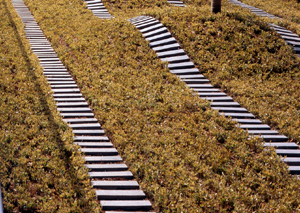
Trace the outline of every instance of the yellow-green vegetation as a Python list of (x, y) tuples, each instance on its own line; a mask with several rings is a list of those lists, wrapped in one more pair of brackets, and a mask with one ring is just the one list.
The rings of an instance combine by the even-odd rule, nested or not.
[[(142, 14), (150, 15), (159, 19), (167, 26), (175, 37), (204, 74), (215, 84), (234, 97), (250, 111), (263, 121), (287, 136), (293, 141), (300, 142), (300, 116), (298, 112), (300, 106), (298, 101), (299, 97), (298, 89), (300, 85), (298, 84), (299, 72), (299, 59), (293, 52), (291, 48), (286, 46), (283, 40), (275, 32), (271, 30), (263, 20), (245, 9), (223, 1), (223, 14), (211, 15), (209, 11), (210, 7), (210, 1), (204, 0), (186, 0), (187, 8), (166, 7), (162, 9), (155, 8), (142, 11), (137, 9), (134, 15), (128, 14), (133, 17)], [(294, 31), (300, 32), (300, 27), (288, 21), (281, 21), (272, 20), (276, 23), (285, 26)], [(127, 15), (122, 13), (123, 8), (118, 5), (115, 10), (122, 16)]]
[(197, 7), (189, 7), (185, 10), (179, 10), (166, 14), (165, 11), (152, 11), (148, 14), (160, 18), (163, 24), (167, 26), (177, 38), (179, 42), (195, 62), (201, 71), (216, 85), (220, 86), (223, 90), (227, 92), (250, 111), (262, 120), (289, 137), (291, 140), (300, 142), (300, 130), (299, 126), (300, 122), (299, 107), (299, 67), (300, 61), (296, 54), (294, 54), (291, 47), (285, 45), (284, 40), (280, 38), (278, 34), (268, 28), (267, 24), (258, 17), (234, 6), (225, 4), (223, 13), (216, 15), (210, 15), (209, 10), (209, 6), (201, 8)]
[[(145, 10), (149, 9), (158, 10), (162, 7), (166, 7), (164, 8), (170, 7), (175, 8), (177, 7), (167, 2), (167, 0), (142, 0), (144, 1), (136, 0), (130, 0), (132, 1), (124, 0), (101, 0), (105, 6), (113, 16), (118, 17), (126, 17), (131, 18), (145, 12)], [(188, 6), (198, 6), (209, 5), (211, 4), (211, 0), (181, 0), (182, 2)]]
[[(81, 0), (25, 0), (29, 7), (64, 63), (72, 73), (83, 93), (92, 106), (96, 115), (148, 196), (154, 203), (157, 212), (223, 212), (227, 211), (244, 212), (288, 212), (298, 210), (300, 203), (299, 182), (288, 174), (287, 167), (272, 150), (263, 151), (262, 142), (256, 139), (247, 140), (248, 135), (208, 107), (208, 103), (193, 95), (186, 86), (170, 73), (156, 56), (138, 30), (123, 17), (113, 14), (116, 18), (109, 20), (100, 20), (88, 11)], [(169, 28), (202, 70), (209, 76), (215, 75), (213, 82), (227, 88), (249, 108), (254, 109), (261, 108), (274, 117), (274, 112), (268, 98), (277, 97), (278, 91), (270, 91), (279, 76), (296, 77), (298, 62), (290, 50), (283, 42), (274, 39), (275, 34), (261, 21), (249, 13), (243, 14), (239, 10), (229, 7), (220, 14), (211, 16), (209, 5), (202, 8), (194, 7), (178, 8), (166, 6), (162, 8), (137, 10), (136, 14), (149, 14), (161, 19)], [(280, 81), (283, 85), (277, 84), (277, 88), (289, 90), (297, 83)], [(294, 94), (288, 96), (282, 95), (293, 100)], [(262, 86), (265, 81), (270, 87)], [(278, 111), (284, 113), (282, 108)]]
[(252, 0), (242, 0), (240, 1), (249, 5), (254, 6), (276, 16), (281, 18), (282, 19), (266, 18), (264, 19), (268, 22), (270, 22), (286, 28), (291, 31), (299, 35), (300, 35), (300, 4), (298, 0), (283, 0), (279, 1), (263, 0), (258, 1)]
[(50, 90), (43, 76), (41, 67), (38, 66), (38, 60), (30, 51), (28, 42), (25, 40), (22, 23), (15, 12), (9, 0), (0, 0), (0, 95), (1, 99), (0, 106), (0, 179), (2, 188), (4, 208), (9, 212), (99, 212), (94, 193), (91, 189), (87, 172), (84, 168), (81, 155), (78, 151), (78, 147), (72, 145), (73, 139), (72, 132), (57, 113), (55, 104), (51, 96)]
[[(207, 5), (211, 5), (211, 0), (182, 0), (186, 5), (187, 6), (200, 6)], [(223, 1), (222, 3), (224, 3)]]
[[(167, 2), (167, 0), (142, 0), (144, 1), (136, 0), (102, 0), (103, 3), (109, 11), (111, 13), (116, 17), (133, 17), (140, 13), (143, 13), (143, 10), (152, 9), (158, 9), (162, 7), (177, 7)], [(210, 5), (211, 1), (209, 0), (181, 0), (183, 3), (189, 6), (194, 5), (192, 6), (197, 6)]]
[(136, 13), (145, 9), (162, 7), (164, 6), (168, 6), (167, 0), (145, 0), (141, 1), (137, 0), (102, 0), (103, 3), (110, 13), (114, 16), (119, 16), (121, 17), (125, 15), (126, 16), (134, 15)]
[(297, 0), (282, 0), (278, 1), (268, 0), (261, 0), (257, 1), (253, 0), (240, 0), (240, 1), (249, 5), (257, 7), (267, 12), (277, 16), (281, 18), (283, 18), (293, 22), (300, 23), (300, 2)]

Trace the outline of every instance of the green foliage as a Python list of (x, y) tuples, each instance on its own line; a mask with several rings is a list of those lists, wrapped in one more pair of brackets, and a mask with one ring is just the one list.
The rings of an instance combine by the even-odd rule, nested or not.
[(29, 45), (24, 36), (23, 25), (15, 12), (9, 0), (0, 0), (0, 7), (0, 106), (0, 173), (4, 207), (9, 212), (99, 212), (94, 193), (91, 189), (89, 178), (86, 170), (83, 165), (82, 155), (78, 152), (78, 147), (73, 145), (73, 137), (72, 132), (62, 120), (58, 113), (48, 85), (42, 73), (42, 68), (38, 66), (38, 60), (30, 51)]
[[(113, 14), (117, 18), (109, 20), (100, 20), (84, 7), (81, 0), (44, 0), (25, 0), (29, 7), (64, 63), (72, 73), (83, 93), (93, 107), (95, 114), (147, 194), (154, 202), (156, 212), (224, 212), (228, 211), (243, 212), (290, 212), (300, 208), (299, 182), (288, 173), (287, 168), (273, 150), (263, 150), (261, 141), (257, 139), (248, 139), (248, 135), (224, 117), (220, 116), (208, 107), (208, 103), (193, 95), (188, 88), (165, 68), (165, 64), (158, 59), (138, 30), (125, 19), (130, 15), (118, 16), (122, 12)], [(283, 42), (274, 39), (275, 34), (261, 21), (248, 13), (242, 14), (239, 10), (227, 6), (223, 13), (211, 16), (209, 5), (202, 8), (195, 7), (177, 8), (171, 7), (142, 9), (137, 7), (135, 16), (140, 13), (149, 14), (161, 19), (168, 27), (205, 74), (209, 76), (215, 84), (219, 84), (230, 92), (247, 107), (261, 107), (270, 114), (274, 116), (274, 111), (264, 97), (272, 97), (277, 91), (270, 92), (264, 88), (262, 82), (266, 82), (273, 86), (271, 79), (281, 75), (288, 77), (293, 73), (296, 78), (298, 60)], [(278, 88), (289, 88), (283, 80)], [(249, 88), (256, 91), (252, 94), (244, 90)], [(248, 54), (248, 51), (255, 56), (253, 60)], [(279, 64), (274, 64), (277, 59), (281, 60)], [(254, 105), (249, 100), (257, 101)]]

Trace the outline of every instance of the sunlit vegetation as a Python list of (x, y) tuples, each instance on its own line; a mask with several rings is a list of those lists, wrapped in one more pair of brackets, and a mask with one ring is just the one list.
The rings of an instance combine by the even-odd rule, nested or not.
[[(268, 22), (273, 23), (286, 28), (291, 31), (299, 35), (300, 35), (300, 2), (297, 0), (285, 0), (277, 1), (263, 0), (259, 1), (249, 0), (242, 0), (240, 1), (249, 5), (254, 6), (280, 18), (281, 19), (270, 18), (272, 19), (266, 18), (265, 17), (266, 22)], [(245, 8), (244, 11), (246, 10)]]
[(149, 14), (159, 18), (172, 32), (186, 51), (196, 63), (201, 71), (216, 85), (222, 87), (224, 91), (228, 92), (239, 102), (265, 122), (289, 137), (291, 140), (299, 142), (300, 128), (299, 130), (300, 117), (298, 112), (299, 108), (299, 72), (299, 59), (297, 55), (293, 53), (292, 48), (286, 45), (283, 39), (268, 27), (266, 23), (254, 15), (243, 10), (227, 4), (226, 11), (219, 15), (213, 16), (209, 15), (209, 6), (202, 8), (193, 7), (167, 14), (163, 11), (158, 11), (149, 12)]
[(299, 183), (288, 173), (287, 168), (273, 150), (264, 151), (260, 139), (249, 139), (247, 134), (209, 108), (208, 104), (191, 93), (189, 89), (166, 69), (164, 65), (156, 56), (140, 33), (127, 19), (142, 14), (151, 15), (161, 20), (170, 30), (204, 74), (210, 78), (214, 84), (220, 86), (262, 119), (289, 136), (293, 140), (299, 141), (299, 117), (297, 113), (298, 64), (299, 60), (277, 35), (260, 19), (249, 13), (232, 6), (225, 4), (220, 14), (212, 15), (207, 1), (189, 2), (190, 6), (183, 8), (176, 8), (159, 1), (154, 8), (147, 6), (150, 2), (140, 1), (130, 1), (138, 8), (122, 12), (125, 3), (114, 1), (105, 1), (108, 9), (116, 18), (109, 20), (100, 20), (89, 11), (81, 0), (25, 0), (63, 62), (74, 76), (83, 93), (92, 106), (97, 117), (122, 155), (149, 198), (154, 201), (155, 209), (162, 212), (214, 212), (225, 211), (248, 212), (287, 212), (297, 210), (300, 204)]
[[(196, 63), (202, 72), (216, 85), (222, 87), (224, 91), (232, 95), (249, 110), (263, 121), (287, 136), (293, 141), (300, 142), (299, 133), (300, 116), (298, 112), (300, 106), (298, 101), (299, 99), (298, 86), (299, 70), (299, 59), (277, 34), (268, 27), (264, 20), (256, 16), (245, 9), (223, 2), (223, 6), (224, 12), (219, 15), (213, 15), (209, 14), (210, 2), (205, 0), (190, 0), (184, 2), (189, 6), (185, 9), (165, 6), (163, 10), (157, 8), (145, 10), (136, 10), (135, 14), (129, 14), (133, 17), (142, 14), (148, 14), (161, 20), (170, 30), (182, 46)], [(294, 31), (300, 32), (300, 26), (291, 22), (282, 20), (273, 22), (285, 26)], [(106, 1), (115, 6), (116, 14), (123, 16), (122, 12), (127, 10), (112, 1)]]
[(300, 2), (297, 0), (281, 0), (281, 1), (263, 0), (258, 1), (252, 0), (241, 0), (241, 2), (257, 7), (267, 12), (277, 16), (281, 18), (283, 18), (293, 22), (300, 23)]
[(72, 132), (57, 113), (54, 101), (51, 97), (50, 90), (43, 76), (36, 57), (30, 52), (29, 45), (24, 36), (23, 25), (8, 0), (0, 0), (0, 7), (0, 106), (0, 173), (4, 207), (7, 212), (99, 212), (99, 208), (95, 200), (94, 192), (90, 188), (89, 178), (83, 164), (81, 155), (78, 151), (78, 147), (72, 145), (73, 139)]

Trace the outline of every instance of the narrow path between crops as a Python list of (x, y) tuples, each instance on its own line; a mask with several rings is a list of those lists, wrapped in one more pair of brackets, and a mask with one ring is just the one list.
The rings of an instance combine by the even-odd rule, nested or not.
[(211, 101), (211, 108), (219, 111), (219, 113), (238, 122), (238, 126), (246, 131), (251, 135), (261, 137), (265, 142), (264, 147), (275, 147), (277, 155), (285, 156), (287, 157), (282, 160), (288, 164), (291, 174), (300, 174), (300, 151), (297, 144), (289, 142), (287, 137), (278, 133), (277, 131), (271, 130), (270, 126), (263, 124), (260, 120), (256, 119), (254, 115), (250, 113), (238, 103), (217, 88), (214, 88), (210, 83), (210, 81), (203, 76), (191, 61), (184, 51), (173, 37), (166, 27), (154, 18), (146, 16), (140, 16), (128, 20), (135, 25), (149, 43), (150, 47), (156, 52), (158, 57), (163, 61), (168, 62), (168, 67), (172, 73), (177, 75), (180, 79), (186, 83), (188, 87), (198, 94), (203, 99)]
[(101, 204), (102, 210), (134, 211), (138, 210), (146, 212), (152, 209), (152, 205), (146, 197), (145, 193), (141, 190), (137, 181), (133, 180), (134, 178), (132, 174), (124, 163), (117, 150), (115, 149), (98, 122), (88, 104), (85, 100), (74, 80), (60, 60), (41, 30), (38, 24), (22, 0), (13, 0), (12, 2), (14, 7), (21, 18), (25, 26), (25, 34), (31, 46), (32, 51), (36, 54), (40, 61), (40, 64), (43, 68), (43, 72), (53, 92), (53, 96), (56, 102), (57, 108), (60, 114), (73, 130), (75, 136), (74, 143), (80, 146), (86, 162), (86, 167), (90, 170), (89, 174), (92, 181), (91, 182), (96, 191), (96, 195)]
[[(280, 33), (281, 38), (283, 38), (287, 44), (292, 46), (296, 54), (300, 57), (300, 37), (296, 34), (290, 31), (283, 27), (277, 26), (279, 25), (271, 24), (269, 22), (269, 26), (275, 30), (279, 35)], [(237, 0), (229, 0), (230, 3), (241, 6), (243, 8), (250, 9), (251, 12), (259, 16), (273, 18), (280, 19), (282, 19), (278, 17), (263, 11), (263, 10), (260, 9), (243, 3)]]

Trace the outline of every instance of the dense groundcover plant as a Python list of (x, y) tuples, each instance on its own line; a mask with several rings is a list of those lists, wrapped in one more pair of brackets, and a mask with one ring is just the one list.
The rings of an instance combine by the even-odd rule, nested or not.
[[(223, 212), (227, 211), (244, 212), (285, 212), (296, 211), (299, 207), (299, 183), (288, 173), (287, 168), (273, 150), (263, 150), (261, 141), (257, 139), (248, 139), (248, 135), (208, 107), (208, 103), (201, 100), (190, 92), (183, 83), (169, 73), (164, 64), (159, 60), (138, 31), (125, 19), (132, 15), (147, 14), (162, 19), (199, 67), (208, 76), (216, 76), (211, 80), (229, 91), (248, 108), (269, 107), (268, 112), (273, 113), (268, 104), (261, 104), (265, 97), (271, 97), (277, 91), (263, 95), (266, 90), (259, 83), (264, 81), (272, 85), (271, 79), (281, 76), (288, 78), (297, 76), (297, 66), (299, 62), (281, 40), (274, 39), (275, 34), (262, 21), (247, 13), (243, 15), (239, 9), (229, 7), (220, 14), (211, 16), (209, 6), (192, 5), (185, 8), (176, 8), (167, 6), (132, 10), (127, 15), (121, 16), (120, 8), (115, 8), (114, 19), (108, 20), (100, 20), (87, 10), (82, 0), (49, 0), (45, 1), (35, 0), (25, 0), (29, 7), (62, 60), (74, 76), (82, 91), (92, 106), (96, 115), (145, 191), (154, 204), (156, 210), (162, 212)], [(245, 92), (247, 88), (259, 88), (253, 93)], [(255, 97), (261, 102), (245, 104)], [(277, 59), (281, 59), (280, 63), (269, 68)], [(257, 56), (252, 59), (248, 54), (247, 47), (250, 54)], [(251, 78), (253, 84), (257, 82), (257, 87), (250, 85)], [(234, 56), (228, 56), (227, 51), (232, 52)], [(246, 86), (234, 87), (234, 83)], [(110, 1), (110, 7), (114, 7), (114, 2)], [(256, 46), (259, 42), (260, 48)]]
[[(264, 0), (260, 1), (246, 0), (242, 0), (240, 1), (249, 5), (254, 6), (280, 18), (281, 19), (271, 18), (264, 18), (266, 22), (268, 22), (273, 23), (286, 28), (294, 33), (300, 35), (300, 12), (299, 14), (300, 8), (300, 4), (298, 0), (290, 0), (274, 1)], [(244, 11), (246, 10), (248, 9), (244, 9)]]
[(241, 2), (257, 7), (265, 11), (275, 15), (281, 18), (283, 18), (293, 22), (300, 23), (300, 4), (298, 0), (283, 0), (279, 1), (265, 0), (258, 1), (252, 0), (241, 0)]
[[(299, 60), (297, 55), (293, 54), (291, 48), (287, 47), (282, 39), (271, 30), (263, 20), (250, 13), (246, 10), (223, 1), (223, 5), (224, 13), (216, 15), (211, 15), (209, 11), (210, 4), (205, 0), (190, 0), (185, 2), (188, 8), (165, 7), (164, 11), (158, 8), (150, 9), (145, 9), (142, 13), (151, 15), (161, 20), (171, 31), (201, 70), (215, 85), (223, 88), (223, 90), (233, 96), (249, 110), (262, 120), (289, 137), (293, 141), (299, 142), (299, 105), (298, 101), (299, 97), (298, 89), (299, 87), (297, 79), (299, 76)], [(118, 16), (129, 16), (133, 17), (138, 15), (142, 12), (137, 8), (126, 15), (126, 6), (115, 3), (111, 1), (105, 1), (109, 3), (110, 7), (115, 6), (113, 11)], [(285, 26), (294, 31), (300, 31), (300, 27), (288, 21), (277, 20), (276, 23)]]
[(249, 110), (262, 120), (289, 137), (291, 140), (299, 142), (299, 127), (300, 119), (298, 111), (299, 109), (299, 93), (297, 92), (299, 88), (299, 60), (297, 55), (293, 53), (291, 48), (285, 44), (283, 40), (267, 26), (267, 24), (254, 15), (231, 5), (224, 4), (224, 8), (228, 10), (221, 14), (213, 16), (209, 14), (209, 6), (203, 7), (189, 7), (184, 10), (179, 10), (168, 13), (165, 11), (148, 13), (160, 19), (172, 32), (203, 73), (216, 85), (221, 87)]
[(100, 212), (95, 200), (95, 196), (91, 189), (87, 172), (84, 168), (81, 155), (76, 147), (72, 144), (73, 140), (72, 132), (59, 116), (56, 110), (54, 101), (51, 97), (50, 89), (42, 75), (42, 71), (38, 64), (37, 59), (30, 51), (28, 43), (24, 38), (23, 25), (15, 13), (10, 1), (0, 0), (0, 7), (0, 106), (0, 177), (4, 208), (8, 212)]
[[(109, 11), (109, 12), (114, 14), (117, 17), (122, 17), (127, 16), (125, 17), (135, 16), (139, 13), (143, 12), (144, 10), (156, 8), (158, 9), (162, 7), (176, 7), (166, 1), (168, 0), (145, 0), (141, 1), (137, 0), (133, 0), (129, 1), (125, 0), (102, 0), (103, 3)], [(211, 1), (209, 0), (181, 0), (184, 4), (188, 5), (197, 6), (210, 5)]]

